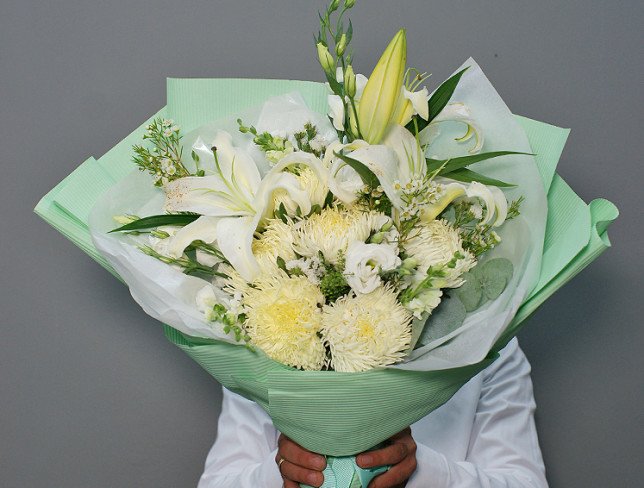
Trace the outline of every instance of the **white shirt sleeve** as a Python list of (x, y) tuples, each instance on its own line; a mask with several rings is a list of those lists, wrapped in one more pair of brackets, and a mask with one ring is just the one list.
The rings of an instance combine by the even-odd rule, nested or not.
[(540, 488), (548, 486), (534, 422), (535, 404), (530, 376), (530, 366), (515, 338), (501, 353), (501, 357), (483, 372), (483, 383), (473, 423), (466, 461), (453, 461), (444, 455), (418, 442), (417, 458), (418, 468), (407, 484), (408, 488)]
[[(501, 352), (501, 356), (481, 374), (480, 396), (475, 392), (471, 397), (473, 415), (459, 415), (452, 421), (471, 424), (471, 430), (464, 429), (464, 436), (459, 442), (468, 453), (453, 460), (449, 451), (441, 452), (427, 446), (432, 441), (416, 434), (418, 468), (407, 483), (407, 488), (538, 488), (547, 487), (534, 421), (535, 405), (530, 377), (530, 366), (515, 339)], [(268, 415), (255, 403), (224, 389), (222, 411), (219, 419), (217, 439), (207, 458), (204, 472), (197, 488), (282, 488), (282, 480), (275, 462), (278, 433)], [(443, 435), (449, 435), (453, 430), (448, 428)]]
[(270, 418), (258, 405), (224, 388), (221, 414), (219, 418), (217, 438), (207, 457), (204, 471), (198, 483), (198, 488), (256, 488), (260, 487), (271, 488), (282, 488), (283, 482), (275, 461), (278, 433), (274, 427)]

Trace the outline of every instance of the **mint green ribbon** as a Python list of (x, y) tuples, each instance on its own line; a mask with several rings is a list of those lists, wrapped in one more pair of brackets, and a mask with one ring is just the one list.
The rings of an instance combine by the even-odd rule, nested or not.
[[(327, 466), (323, 473), (324, 477), (324, 483), (320, 488), (367, 488), (370, 482), (377, 476), (387, 471), (389, 466), (367, 469), (363, 469), (358, 466), (355, 461), (355, 456), (347, 456), (345, 457), (327, 457)], [(301, 484), (301, 488), (313, 488), (308, 485)]]

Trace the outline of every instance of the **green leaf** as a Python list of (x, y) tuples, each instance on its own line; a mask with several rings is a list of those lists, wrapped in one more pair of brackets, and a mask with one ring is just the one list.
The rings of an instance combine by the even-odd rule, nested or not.
[(515, 187), (516, 185), (491, 178), (484, 175), (465, 168), (461, 168), (452, 172), (445, 176), (457, 181), (468, 183), (474, 181), (487, 185), (506, 188), (511, 187)]
[(447, 175), (455, 171), (475, 163), (506, 155), (528, 155), (532, 156), (534, 154), (520, 152), (508, 151), (496, 151), (484, 153), (448, 159), (449, 160), (439, 160), (428, 158), (426, 159), (429, 172), (432, 172), (440, 169), (439, 175)]
[(184, 226), (189, 224), (198, 219), (201, 215), (191, 214), (166, 214), (164, 215), (158, 215), (141, 218), (130, 223), (110, 231), (110, 233), (117, 232), (141, 230), (154, 228), (165, 225)]
[(513, 265), (507, 258), (494, 258), (480, 265), (480, 269), (478, 275), (482, 290), (488, 300), (493, 300), (499, 297), (506, 287), (514, 272)]
[(371, 188), (377, 188), (380, 183), (376, 175), (365, 165), (359, 161), (337, 152), (336, 151), (335, 155), (356, 171), (361, 178), (364, 184)]
[(426, 322), (425, 327), (417, 344), (425, 345), (449, 334), (462, 325), (466, 317), (467, 310), (463, 304), (457, 296), (454, 295), (450, 297), (444, 297), (438, 307), (434, 310)]
[(456, 290), (456, 295), (464, 306), (467, 312), (471, 312), (477, 309), (484, 303), (483, 290), (480, 282), (475, 272), (476, 268), (473, 270), (462, 275), (463, 279), (465, 279), (465, 283)]
[(429, 105), (429, 120), (423, 120), (419, 115), (414, 116), (406, 127), (409, 130), (413, 133), (416, 134), (425, 128), (435, 118), (436, 118), (445, 107), (451, 98), (462, 76), (469, 67), (466, 67), (441, 84), (432, 95), (428, 103)]
[(343, 95), (343, 89), (341, 84), (335, 78), (330, 76), (329, 74), (325, 72), (326, 77), (330, 87), (333, 92), (334, 93), (341, 96)]

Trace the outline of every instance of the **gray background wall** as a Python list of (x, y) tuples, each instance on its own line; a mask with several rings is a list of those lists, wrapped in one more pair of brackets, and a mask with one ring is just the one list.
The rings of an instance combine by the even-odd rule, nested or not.
[[(0, 485), (4, 487), (194, 487), (207, 451), (215, 436), (220, 402), (220, 386), (188, 358), (164, 340), (160, 326), (142, 312), (122, 285), (30, 212), (40, 197), (90, 155), (99, 156), (164, 104), (165, 77), (259, 77), (321, 80), (312, 45), (317, 12), (325, 2), (300, 0), (168, 1), (0, 0), (0, 213), (0, 260), (2, 336), (0, 342)], [(534, 368), (538, 429), (552, 487), (639, 487), (644, 479), (643, 392), (644, 379), (642, 301), (642, 195), (642, 39), (643, 5), (641, 1), (513, 0), (481, 1), (361, 0), (354, 14), (356, 67), (367, 73), (391, 35), (402, 25), (408, 28), (410, 63), (431, 70), (436, 84), (469, 56), (475, 57), (514, 112), (574, 129), (558, 170), (583, 198), (606, 197), (618, 204), (623, 214), (610, 233), (615, 247), (552, 298), (532, 319), (519, 338)]]

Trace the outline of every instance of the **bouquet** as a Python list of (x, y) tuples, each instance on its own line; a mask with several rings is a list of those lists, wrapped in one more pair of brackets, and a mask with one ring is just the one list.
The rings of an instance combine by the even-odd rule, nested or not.
[[(366, 486), (379, 471), (358, 469), (352, 456), (375, 446), (446, 402), (461, 386), (490, 363), (538, 305), (607, 247), (606, 227), (617, 215), (611, 203), (600, 199), (586, 207), (554, 172), (568, 132), (512, 115), (473, 59), (468, 61), (430, 94), (425, 72), (406, 66), (406, 33), (402, 29), (392, 39), (369, 77), (354, 72), (350, 45), (354, 29), (343, 18), (356, 2), (333, 0), (322, 16), (315, 47), (327, 83), (224, 80), (169, 80), (169, 105), (105, 157), (104, 165), (89, 161), (41, 202), (37, 210), (126, 282), (133, 296), (146, 312), (164, 323), (166, 335), (226, 387), (258, 403), (269, 413), (278, 429), (309, 450), (329, 455), (324, 487)], [(75, 231), (67, 217), (55, 218), (60, 207), (90, 225)], [(139, 171), (127, 172), (130, 159)]]

